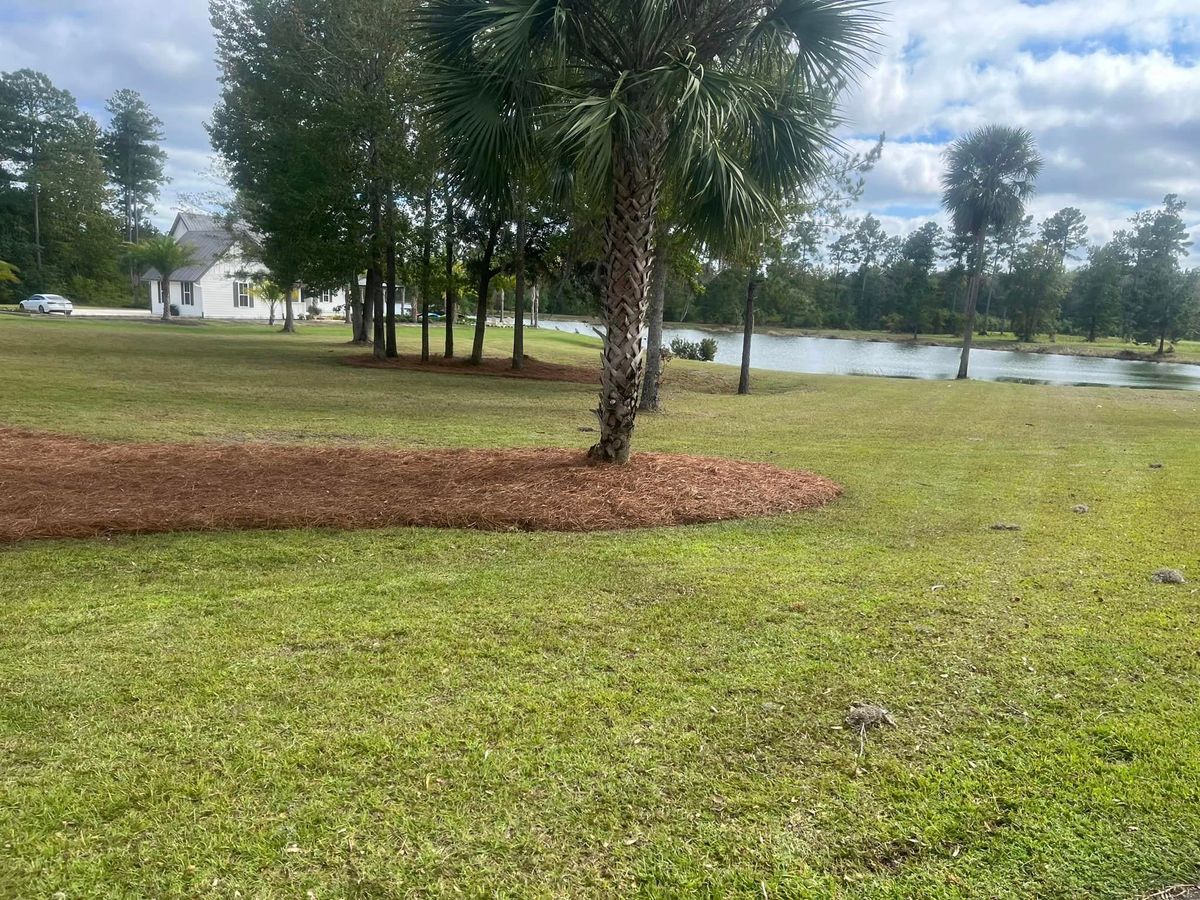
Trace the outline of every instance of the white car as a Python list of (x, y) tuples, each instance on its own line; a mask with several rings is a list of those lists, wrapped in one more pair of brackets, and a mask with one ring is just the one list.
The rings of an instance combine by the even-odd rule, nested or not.
[(23, 311), (47, 314), (59, 312), (69, 316), (73, 313), (73, 305), (70, 300), (60, 295), (52, 294), (36, 294), (20, 302), (19, 306)]

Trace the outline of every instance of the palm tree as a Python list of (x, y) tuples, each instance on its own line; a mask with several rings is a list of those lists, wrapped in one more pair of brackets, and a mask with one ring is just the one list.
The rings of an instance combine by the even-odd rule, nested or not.
[(978, 296), (983, 273), (985, 243), (989, 233), (995, 234), (1011, 227), (1023, 217), (1025, 203), (1034, 192), (1034, 183), (1043, 165), (1030, 132), (1021, 128), (991, 125), (976, 130), (954, 142), (946, 153), (947, 168), (942, 178), (944, 208), (951, 213), (957, 233), (971, 238), (972, 250), (961, 359), (957, 378), (967, 378)]
[(529, 159), (552, 171), (563, 160), (576, 196), (600, 205), (604, 218), (600, 289), (605, 321), (599, 409), (600, 439), (588, 452), (593, 461), (627, 462), (645, 368), (644, 334), (657, 208), (668, 189), (686, 215), (681, 224), (712, 246), (734, 244), (777, 216), (777, 200), (799, 190), (820, 168), (833, 124), (833, 98), (863, 63), (875, 40), (874, 0), (432, 0), (423, 13), (432, 65), (434, 114), (448, 133), (460, 180), (471, 194), (521, 177)]
[(162, 304), (161, 320), (170, 321), (170, 283), (172, 277), (177, 271), (195, 263), (191, 248), (179, 243), (169, 236), (163, 235), (145, 239), (134, 247), (134, 253), (141, 264), (156, 271), (159, 275), (160, 297)]

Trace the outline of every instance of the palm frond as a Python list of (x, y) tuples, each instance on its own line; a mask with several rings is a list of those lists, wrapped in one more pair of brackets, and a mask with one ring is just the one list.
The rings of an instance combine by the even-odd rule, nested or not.
[(794, 56), (793, 69), (810, 87), (821, 86), (838, 88), (856, 79), (877, 47), (880, 3), (875, 0), (779, 0), (755, 29), (750, 46), (774, 59), (789, 53)]

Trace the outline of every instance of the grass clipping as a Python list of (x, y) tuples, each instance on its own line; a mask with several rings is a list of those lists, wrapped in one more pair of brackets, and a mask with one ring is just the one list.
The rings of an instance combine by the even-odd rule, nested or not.
[(423, 526), (507, 530), (589, 531), (678, 525), (789, 513), (828, 503), (841, 493), (841, 487), (824, 477), (765, 464), (683, 455), (637, 453), (626, 467), (590, 464), (583, 452), (558, 449), (446, 449), (409, 451), (254, 444), (108, 443), (73, 437), (0, 428), (0, 541), (190, 530), (311, 527), (360, 528)]

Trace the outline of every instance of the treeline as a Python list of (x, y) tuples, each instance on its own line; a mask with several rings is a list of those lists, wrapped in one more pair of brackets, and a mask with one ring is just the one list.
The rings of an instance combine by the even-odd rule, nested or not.
[(45, 74), (25, 69), (0, 74), (0, 273), (0, 302), (11, 302), (30, 293), (55, 292), (86, 302), (111, 303), (138, 301), (137, 274), (124, 250), (127, 244), (156, 231), (149, 219), (164, 179), (161, 124), (135, 90), (119, 90), (107, 101), (108, 122), (103, 126), (79, 108), (72, 94), (55, 86)]
[[(1091, 341), (1107, 336), (1160, 345), (1197, 334), (1200, 324), (1200, 270), (1185, 270), (1181, 265), (1191, 243), (1183, 218), (1184, 202), (1170, 194), (1159, 207), (1139, 212), (1108, 243), (1087, 245), (1087, 224), (1081, 211), (1067, 207), (1037, 225), (1030, 216), (986, 241), (984, 274), (979, 301), (978, 331), (1011, 331), (1025, 342), (1062, 333), (1080, 335)], [(819, 257), (807, 252), (780, 253), (769, 260), (756, 305), (758, 323), (789, 327), (893, 331), (899, 333), (962, 334), (969, 273), (969, 243), (929, 221), (904, 238), (888, 235), (874, 215), (851, 221), (823, 247)], [(720, 268), (686, 260), (672, 272), (665, 299), (668, 320), (730, 324), (741, 324), (748, 271), (737, 266)]]

